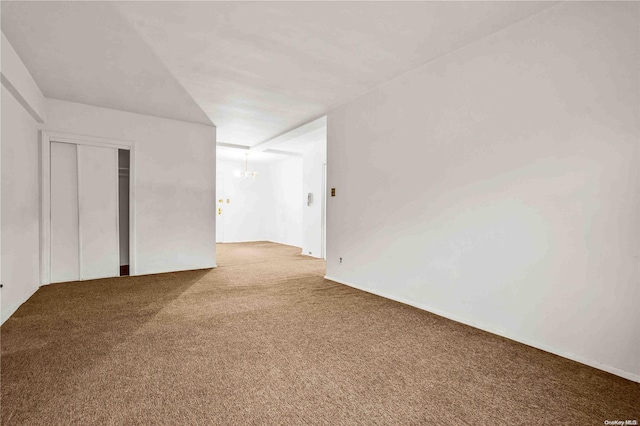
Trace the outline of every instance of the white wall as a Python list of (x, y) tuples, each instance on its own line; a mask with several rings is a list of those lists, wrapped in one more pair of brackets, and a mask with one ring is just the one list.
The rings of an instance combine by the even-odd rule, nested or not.
[[(240, 162), (226, 161), (218, 161), (217, 170), (218, 174), (222, 173), (224, 182), (224, 193), (216, 195), (216, 200), (222, 198), (225, 203), (216, 205), (223, 209), (223, 222), (224, 242), (268, 241), (270, 236), (269, 230), (272, 222), (272, 215), (269, 209), (271, 193), (270, 183), (268, 176), (269, 167), (261, 163), (249, 164), (251, 170), (258, 171), (258, 176), (254, 178), (237, 177), (233, 174), (236, 170), (245, 171), (245, 164)], [(230, 203), (225, 202), (229, 198)]]
[(640, 382), (639, 237), (639, 122), (640, 112), (638, 3), (567, 2), (424, 66), (334, 110), (328, 117), (328, 187), (336, 187), (336, 197), (328, 198), (327, 275), (330, 279), (360, 287), (591, 365)]
[[(302, 158), (292, 158), (270, 163), (253, 163), (249, 159), (249, 169), (257, 171), (258, 175), (255, 179), (234, 177), (234, 171), (246, 169), (244, 162), (218, 161), (218, 172), (224, 174), (224, 197), (223, 212), (224, 242), (269, 241), (302, 247), (302, 214), (303, 210), (302, 183)], [(227, 204), (227, 197), (231, 202)]]
[(1, 98), (0, 185), (0, 219), (0, 268), (3, 287), (0, 291), (0, 321), (3, 322), (36, 291), (40, 284), (39, 267), (39, 189), (38, 122), (45, 117), (43, 96), (25, 67), (3, 34), (1, 50), (2, 80)]
[(135, 271), (130, 272), (135, 275), (214, 267), (215, 261), (215, 127), (113, 110), (57, 100), (46, 99), (47, 117), (45, 130), (131, 141), (135, 142), (135, 161), (132, 165), (135, 183), (135, 247)]
[[(303, 159), (303, 212), (302, 235), (302, 252), (313, 257), (322, 257), (322, 230), (323, 208), (323, 183), (324, 163), (326, 163), (326, 131), (323, 140), (314, 144), (312, 148), (305, 152)], [(313, 201), (311, 205), (307, 205), (307, 193), (313, 193)]]
[(302, 246), (302, 217), (303, 213), (302, 158), (292, 158), (270, 164), (269, 176), (272, 190), (271, 201), (271, 206), (273, 214), (273, 221), (270, 230), (270, 241), (278, 243), (300, 247)]
[(1, 232), (2, 244), (1, 261), (2, 265), (1, 316), (2, 323), (39, 288), (40, 283), (39, 254), (39, 185), (38, 126), (33, 118), (3, 85), (1, 93), (1, 135), (2, 152), (1, 205), (2, 213)]

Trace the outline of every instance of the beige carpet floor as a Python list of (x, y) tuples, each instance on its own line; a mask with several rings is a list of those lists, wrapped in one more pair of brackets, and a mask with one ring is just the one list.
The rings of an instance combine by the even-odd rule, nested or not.
[(268, 243), (218, 244), (218, 269), (58, 284), (42, 288), (1, 327), (1, 419), (3, 425), (245, 425), (257, 424), (392, 425), (603, 425), (605, 420), (640, 419), (640, 386), (636, 383), (437, 316), (323, 279), (324, 262), (300, 255), (298, 248)]

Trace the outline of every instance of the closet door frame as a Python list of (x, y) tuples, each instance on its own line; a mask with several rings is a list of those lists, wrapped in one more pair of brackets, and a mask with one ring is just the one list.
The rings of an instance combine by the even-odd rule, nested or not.
[(41, 185), (40, 246), (40, 273), (41, 285), (51, 284), (51, 175), (50, 164), (51, 143), (56, 142), (121, 149), (130, 151), (129, 190), (129, 275), (136, 275), (136, 251), (135, 238), (136, 234), (135, 209), (135, 142), (131, 141), (117, 140), (98, 137), (48, 131), (41, 131), (40, 149), (41, 171), (40, 179)]

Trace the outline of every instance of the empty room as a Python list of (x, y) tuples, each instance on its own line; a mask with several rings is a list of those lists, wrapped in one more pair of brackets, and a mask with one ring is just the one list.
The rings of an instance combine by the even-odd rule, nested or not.
[(640, 1), (7, 1), (1, 0), (0, 279), (0, 422), (4, 425), (495, 425), (638, 425), (640, 415)]

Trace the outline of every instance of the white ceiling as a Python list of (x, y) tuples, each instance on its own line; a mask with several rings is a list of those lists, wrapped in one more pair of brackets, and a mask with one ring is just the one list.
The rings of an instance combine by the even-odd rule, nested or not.
[(111, 4), (102, 2), (19, 2), (1, 1), (1, 28), (46, 97), (133, 112), (207, 124), (212, 123), (196, 102), (137, 32), (126, 22)]
[(318, 148), (318, 145), (322, 145), (326, 150), (326, 117), (322, 117), (306, 124), (266, 142), (253, 147), (222, 143), (218, 143), (217, 150), (217, 159), (225, 161), (244, 161), (248, 152), (250, 162), (265, 163), (280, 161), (292, 157), (301, 157), (310, 150)]
[(330, 109), (390, 79), (551, 6), (554, 2), (436, 2), (71, 2), (2, 2), (2, 29), (46, 96), (112, 108), (204, 123), (209, 119), (217, 125), (218, 141), (254, 147), (325, 113)]
[(322, 143), (326, 145), (327, 120), (326, 115), (317, 119), (297, 127), (294, 129), (251, 147), (251, 151), (256, 152), (269, 151), (273, 152), (275, 150), (301, 154), (313, 148), (316, 143)]
[(216, 153), (216, 159), (219, 161), (228, 161), (240, 163), (240, 162), (244, 164), (245, 160), (245, 154), (249, 153), (248, 161), (249, 165), (256, 163), (270, 163), (284, 160), (286, 157), (282, 155), (266, 152), (248, 152), (250, 151), (235, 148), (231, 148), (223, 146), (217, 146)]
[(326, 127), (324, 126), (294, 138), (282, 142), (273, 147), (272, 149), (298, 153), (304, 153), (314, 146), (319, 143), (326, 143)]

